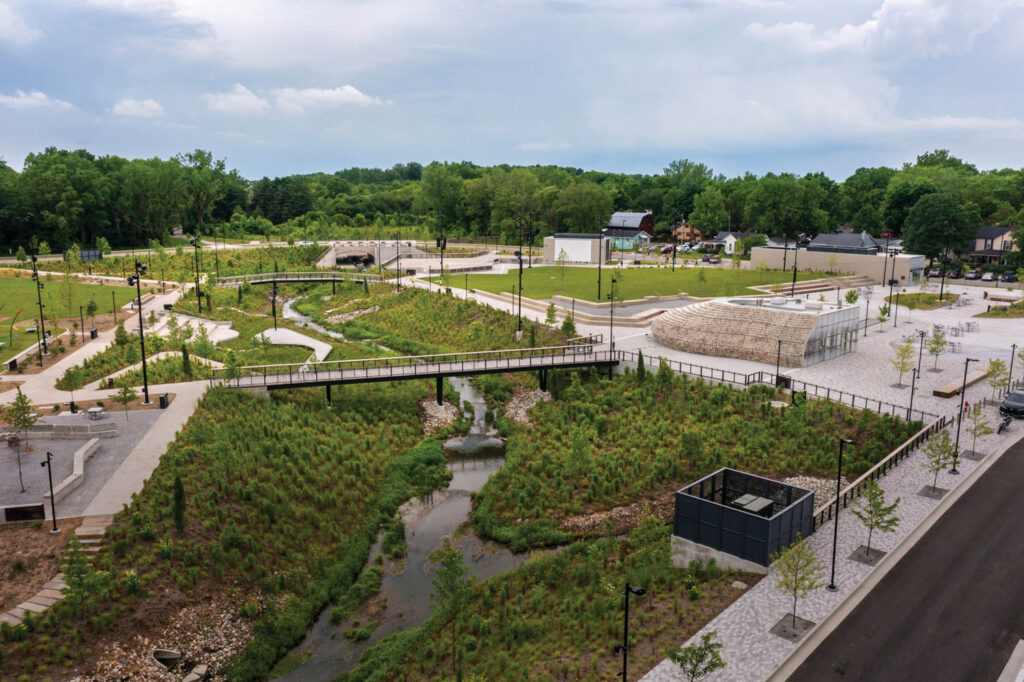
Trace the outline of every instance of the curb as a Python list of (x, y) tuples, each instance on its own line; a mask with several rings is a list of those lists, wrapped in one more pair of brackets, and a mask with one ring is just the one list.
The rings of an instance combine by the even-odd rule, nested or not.
[(964, 479), (962, 483), (952, 490), (898, 546), (883, 558), (882, 562), (819, 624), (804, 639), (767, 679), (767, 682), (785, 682), (819, 645), (840, 625), (843, 620), (870, 592), (934, 525), (991, 466), (1012, 447), (1024, 441), (1024, 434), (1014, 441), (1007, 444), (1000, 450), (990, 455)]

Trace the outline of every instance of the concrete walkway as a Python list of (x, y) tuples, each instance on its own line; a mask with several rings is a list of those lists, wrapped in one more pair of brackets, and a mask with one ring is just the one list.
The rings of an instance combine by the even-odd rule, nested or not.
[(333, 346), (327, 343), (290, 329), (279, 328), (277, 329), (267, 329), (256, 336), (266, 338), (271, 344), (280, 345), (292, 345), (310, 348), (314, 352), (316, 362), (325, 361)]

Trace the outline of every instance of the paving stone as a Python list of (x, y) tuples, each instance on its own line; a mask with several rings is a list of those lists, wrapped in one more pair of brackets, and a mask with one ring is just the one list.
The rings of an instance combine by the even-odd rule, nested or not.
[(18, 608), (22, 609), (26, 611), (31, 611), (35, 613), (40, 613), (46, 610), (49, 607), (43, 605), (35, 604), (30, 601), (27, 601), (20, 604)]
[(38, 596), (55, 599), (59, 600), (63, 598), (64, 594), (58, 589), (45, 588), (36, 595)]
[(48, 590), (52, 590), (59, 591), (67, 586), (63, 580), (53, 580), (43, 585), (44, 589)]
[(60, 601), (60, 598), (55, 598), (43, 596), (37, 594), (29, 599), (28, 602), (39, 606), (48, 607)]
[(5, 622), (12, 626), (21, 623), (21, 617), (13, 615), (10, 613), (4, 613), (0, 615), (0, 622)]

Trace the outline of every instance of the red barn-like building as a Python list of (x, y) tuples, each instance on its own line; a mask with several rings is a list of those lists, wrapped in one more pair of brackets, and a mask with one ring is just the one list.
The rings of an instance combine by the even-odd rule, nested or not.
[(632, 228), (641, 230), (653, 237), (654, 226), (653, 215), (650, 211), (645, 212), (617, 212), (613, 213), (608, 223), (607, 227), (612, 228)]

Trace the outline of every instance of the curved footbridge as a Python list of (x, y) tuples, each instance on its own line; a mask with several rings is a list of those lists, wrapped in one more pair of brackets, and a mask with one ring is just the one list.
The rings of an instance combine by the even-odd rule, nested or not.
[(442, 401), (442, 381), (445, 377), (528, 371), (538, 371), (542, 390), (546, 390), (548, 370), (593, 367), (611, 369), (620, 363), (621, 354), (615, 351), (595, 349), (602, 341), (601, 334), (574, 340), (563, 346), (442, 354), (250, 366), (215, 369), (210, 385), (262, 391), (293, 388), (326, 386), (329, 401), (331, 385), (434, 378), (437, 383), (437, 401)]
[(374, 274), (355, 271), (324, 270), (320, 271), (296, 272), (278, 272), (260, 273), (217, 278), (216, 286), (240, 286), (244, 284), (256, 285), (261, 284), (275, 284), (310, 282), (333, 282), (379, 283), (383, 280), (382, 276)]

